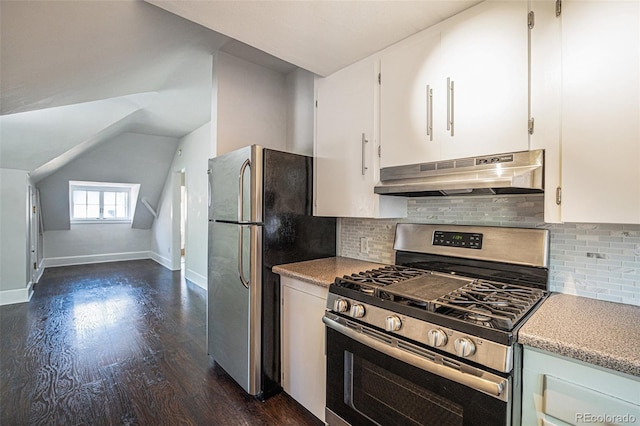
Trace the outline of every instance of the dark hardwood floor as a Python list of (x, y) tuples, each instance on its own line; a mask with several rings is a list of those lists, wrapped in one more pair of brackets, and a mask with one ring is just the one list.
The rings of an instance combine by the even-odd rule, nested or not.
[(111, 424), (140, 425), (317, 425), (322, 423), (283, 392), (262, 403), (249, 396), (220, 368), (209, 363), (206, 353), (206, 292), (181, 278), (180, 272), (171, 272), (150, 260), (51, 268), (46, 270), (30, 303), (0, 306), (0, 425), (104, 425)]

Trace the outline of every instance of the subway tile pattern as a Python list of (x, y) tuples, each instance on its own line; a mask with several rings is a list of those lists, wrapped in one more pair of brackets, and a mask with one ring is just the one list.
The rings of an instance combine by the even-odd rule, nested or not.
[(408, 200), (408, 217), (396, 220), (383, 220), (348, 218), (340, 218), (340, 252), (341, 256), (382, 263), (394, 263), (393, 243), (396, 224), (401, 222), (416, 223), (479, 225), (546, 228), (550, 230), (551, 239), (550, 262), (550, 280), (549, 287), (551, 291), (640, 306), (640, 225), (604, 224), (550, 224), (543, 221), (543, 198), (539, 195), (484, 197), (418, 198)]

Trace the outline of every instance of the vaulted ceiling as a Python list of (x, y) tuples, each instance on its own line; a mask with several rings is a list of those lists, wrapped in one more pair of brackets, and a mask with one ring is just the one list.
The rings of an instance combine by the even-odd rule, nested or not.
[(120, 133), (133, 132), (178, 138), (192, 131), (210, 120), (212, 54), (228, 41), (226, 37), (140, 1), (4, 1), (0, 2), (1, 27), (0, 130), (0, 167), (28, 170), (36, 180), (45, 177), (89, 149)]
[(473, 5), (479, 0), (363, 1), (300, 1), (104, 0), (31, 0), (1, 0), (0, 8), (0, 167), (30, 170), (35, 180), (41, 179), (93, 147), (120, 133), (131, 132), (179, 138), (210, 120), (212, 53), (222, 50), (286, 73), (298, 66), (323, 76)]

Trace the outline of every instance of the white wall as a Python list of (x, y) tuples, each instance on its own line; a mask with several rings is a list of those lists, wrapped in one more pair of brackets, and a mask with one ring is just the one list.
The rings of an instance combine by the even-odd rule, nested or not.
[(251, 144), (258, 144), (268, 148), (286, 151), (287, 127), (287, 99), (286, 78), (284, 74), (246, 61), (219, 51), (216, 55), (214, 63), (214, 93), (218, 93), (213, 106), (217, 114), (213, 120), (215, 127), (217, 156)]
[(174, 256), (180, 251), (179, 238), (175, 238), (175, 232), (179, 231), (178, 222), (179, 206), (179, 181), (180, 177), (179, 172), (184, 171), (186, 176), (187, 204), (185, 253), (185, 277), (203, 288), (207, 287), (208, 219), (208, 158), (212, 157), (211, 148), (211, 125), (208, 123), (181, 139), (164, 186), (158, 211), (158, 216), (152, 228), (152, 239), (151, 244), (152, 258), (170, 269), (179, 269), (179, 257)]
[(28, 226), (29, 218), (29, 202), (28, 198), (29, 192), (29, 179), (27, 170), (0, 169), (0, 305), (28, 301), (32, 294), (30, 278), (30, 270), (28, 262), (30, 258)]
[(143, 259), (150, 257), (151, 230), (131, 228), (131, 224), (72, 224), (70, 230), (54, 231), (44, 231), (44, 254), (46, 267), (125, 260)]
[(313, 155), (314, 103), (314, 74), (299, 68), (286, 75), (287, 104), (286, 151), (311, 156)]
[(185, 257), (185, 277), (203, 288), (207, 287), (208, 219), (208, 177), (206, 173), (209, 158), (252, 144), (259, 144), (269, 148), (311, 155), (313, 146), (313, 75), (302, 69), (285, 75), (224, 53), (218, 53), (214, 56), (212, 99), (212, 121), (179, 140), (178, 147), (164, 185), (158, 207), (158, 215), (152, 227), (151, 246), (152, 258), (169, 269), (179, 270), (179, 240), (176, 236), (179, 223), (179, 172), (184, 171), (186, 175), (187, 207)]
[[(41, 194), (45, 231), (70, 229), (70, 216), (68, 198), (70, 180), (141, 184), (138, 201), (144, 198), (153, 205), (157, 204), (163, 184), (178, 143), (178, 138), (126, 132), (107, 140), (73, 160), (52, 174), (37, 183)], [(150, 229), (154, 218), (140, 202), (138, 202), (134, 213), (132, 227), (139, 229)], [(115, 251), (111, 249), (104, 249), (108, 251)]]
[(159, 203), (156, 209), (158, 215), (152, 226), (151, 233), (151, 256), (155, 261), (172, 270), (179, 270), (180, 264), (174, 265), (172, 258), (173, 245), (172, 238), (173, 218), (174, 214), (173, 209), (174, 192), (173, 189), (176, 184), (174, 181), (174, 174), (170, 171), (167, 176), (160, 199)]

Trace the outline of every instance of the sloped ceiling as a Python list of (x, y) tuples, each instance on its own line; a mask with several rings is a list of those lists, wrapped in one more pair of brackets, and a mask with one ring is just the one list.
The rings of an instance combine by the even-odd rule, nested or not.
[(393, 0), (380, 1), (358, 0), (336, 0), (332, 1), (314, 0), (281, 1), (249, 0), (145, 0), (150, 3), (240, 41), (322, 76), (330, 74), (342, 68), (481, 2), (481, 0)]
[(140, 1), (4, 1), (0, 2), (1, 35), (0, 55), (0, 167), (28, 170), (36, 182), (56, 171), (78, 156), (122, 132), (134, 132), (177, 138), (186, 135), (210, 120), (212, 56), (229, 39), (205, 28)]

